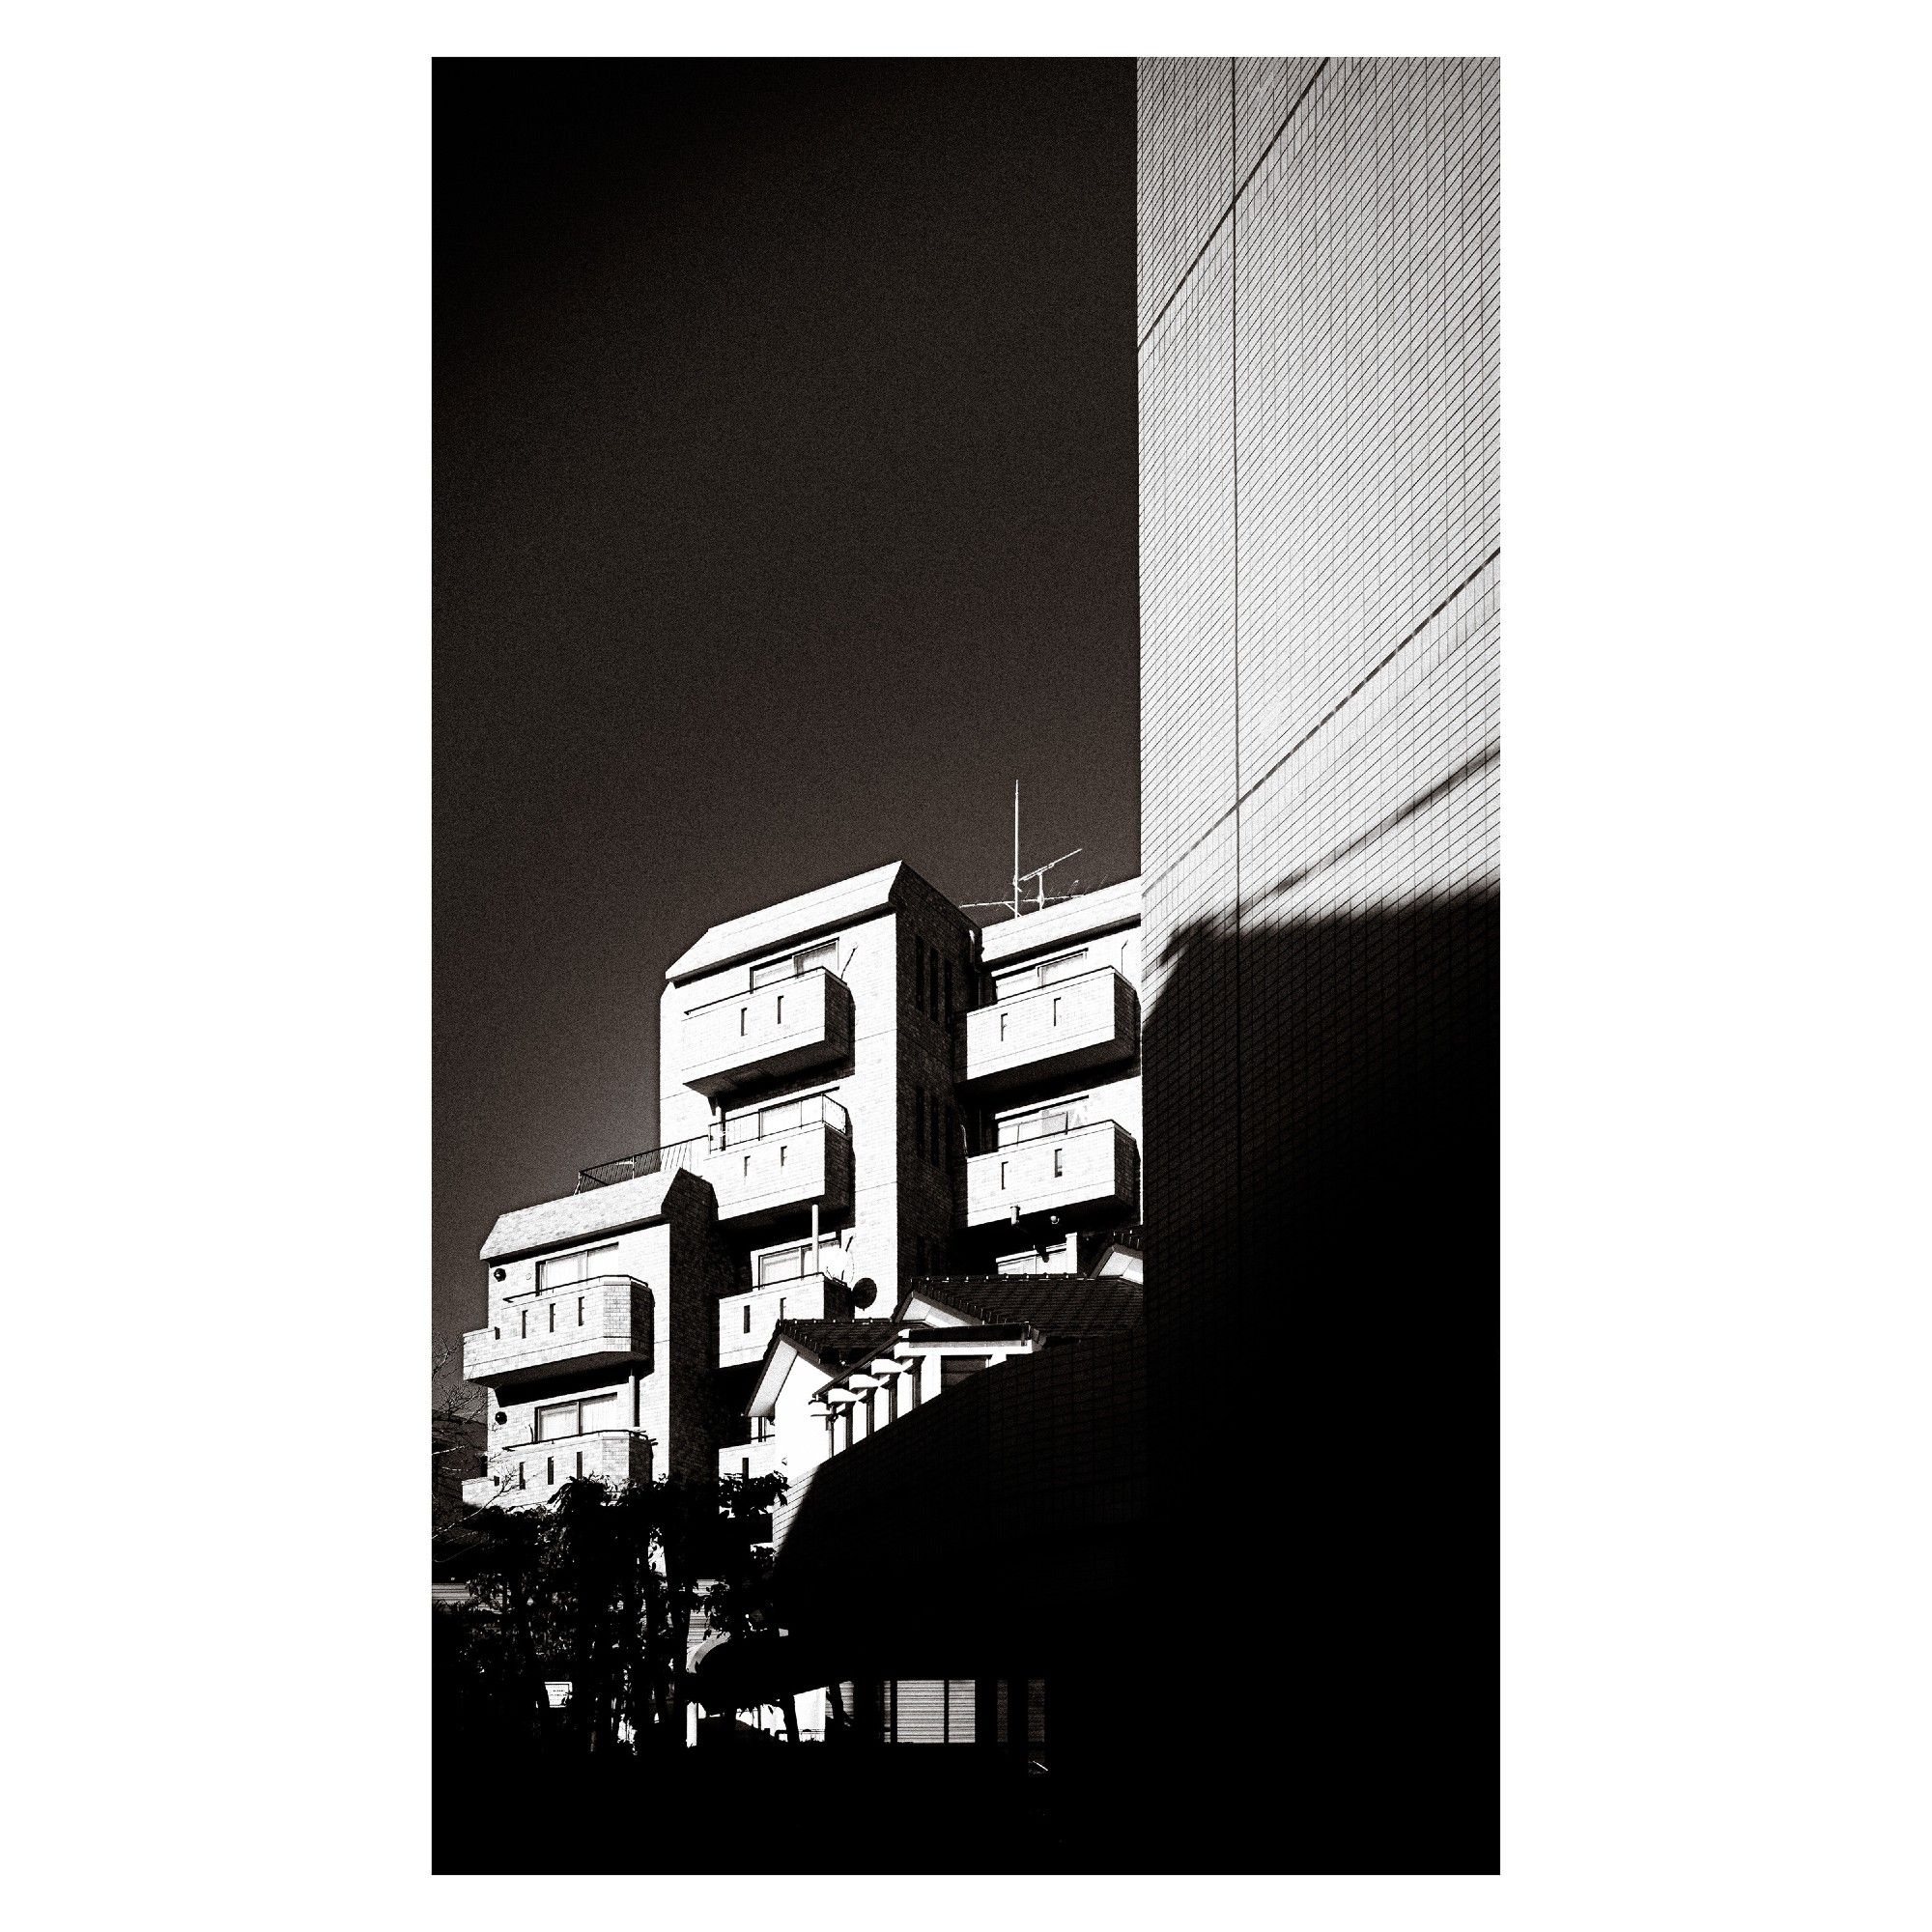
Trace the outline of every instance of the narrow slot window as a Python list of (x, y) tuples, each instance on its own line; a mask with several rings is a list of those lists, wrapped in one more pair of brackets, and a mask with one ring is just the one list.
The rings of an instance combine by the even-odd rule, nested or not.
[(742, 1332), (749, 1333), (751, 1329), (751, 1306), (749, 1302), (743, 1304), (742, 1315)]
[(780, 1025), (783, 1024), (783, 1011), (784, 996), (781, 994), (776, 997), (775, 1008), (775, 1023)]
[(916, 936), (915, 945), (914, 991), (915, 1005), (923, 1010), (924, 1007), (925, 956), (925, 947), (923, 939)]
[(1064, 1147), (1055, 1147), (1053, 1151), (1053, 1174), (1055, 1178), (1062, 1178), (1064, 1174)]
[(740, 1037), (746, 1037), (748, 1030), (748, 1024), (749, 1007), (741, 1007), (739, 1017), (740, 1021)]

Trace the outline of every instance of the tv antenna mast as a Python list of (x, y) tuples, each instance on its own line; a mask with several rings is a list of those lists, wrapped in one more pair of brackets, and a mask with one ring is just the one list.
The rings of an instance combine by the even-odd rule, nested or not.
[(1022, 873), (1020, 867), (1019, 783), (1015, 780), (1013, 799), (1013, 834), (1011, 890), (1009, 897), (994, 901), (969, 902), (962, 906), (963, 910), (1004, 908), (1016, 919), (1028, 908), (1023, 905), (1022, 886), (1031, 886), (1035, 902), (1030, 910), (1040, 911), (1049, 903), (1078, 895), (1078, 880), (1070, 893), (1048, 893), (1045, 874), (1085, 849), (1076, 848), (1037, 867)]

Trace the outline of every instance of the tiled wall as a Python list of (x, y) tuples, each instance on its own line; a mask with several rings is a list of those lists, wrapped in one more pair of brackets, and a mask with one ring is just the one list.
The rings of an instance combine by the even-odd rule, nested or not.
[[(1429, 1601), (1436, 1621), (1482, 1593), (1481, 1539), (1493, 1534), (1498, 837), (1498, 65), (1483, 59), (1305, 59), (1140, 63), (1141, 577), (1148, 1315), (1155, 1463), (1192, 1501), (1240, 1469), (1270, 1485), (1275, 1542), (1330, 1663), (1440, 1716), (1450, 1677), (1403, 1677), (1417, 1644), (1391, 1621)], [(1235, 1333), (1249, 1374), (1226, 1406), (1235, 1429), (1198, 1427), (1203, 1365), (1220, 1360)]]

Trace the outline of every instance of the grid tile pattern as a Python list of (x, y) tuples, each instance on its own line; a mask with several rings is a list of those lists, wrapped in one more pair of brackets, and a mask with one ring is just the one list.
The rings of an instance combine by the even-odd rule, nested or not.
[[(1494, 1708), (1479, 1662), (1495, 1647), (1482, 1605), (1493, 1586), (1494, 1317), (1498, 847), (1498, 71), (1492, 60), (1141, 62), (1141, 536), (1147, 1327), (1154, 1502), (1167, 1534), (1252, 1549), (1261, 1499), (1229, 1472), (1262, 1477), (1281, 1499), (1271, 1522), (1296, 1654), (1320, 1658), (1321, 1682), (1297, 1686), (1297, 1727), (1337, 1787), (1384, 1776), (1390, 1735), (1419, 1781), (1463, 1782)], [(1197, 1363), (1234, 1347), (1269, 1372), (1268, 1394), (1201, 1430)], [(1480, 1859), (1464, 1845), (1425, 1851), (1412, 1832), (1403, 1857)]]
[(1144, 336), (1226, 209), (1233, 190), (1229, 66), (1224, 60), (1176, 59), (1140, 63), (1137, 73), (1140, 137), (1138, 171), (1138, 337)]

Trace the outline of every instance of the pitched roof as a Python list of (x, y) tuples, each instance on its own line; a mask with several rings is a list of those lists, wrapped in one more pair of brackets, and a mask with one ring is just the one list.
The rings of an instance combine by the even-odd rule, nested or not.
[(900, 1304), (900, 1314), (914, 1295), (939, 1304), (980, 1325), (1027, 1323), (1045, 1336), (1071, 1338), (1112, 1332), (1139, 1325), (1143, 1318), (1143, 1291), (1140, 1285), (1120, 1277), (1089, 1278), (1073, 1275), (931, 1276), (915, 1280)]
[(868, 1357), (895, 1335), (900, 1324), (890, 1319), (853, 1321), (810, 1319), (787, 1319), (776, 1324), (772, 1346), (785, 1340), (817, 1365), (831, 1373)]
[(944, 898), (904, 861), (895, 861), (866, 872), (709, 926), (699, 938), (666, 968), (666, 979), (673, 983), (816, 936), (923, 895)]
[(666, 1217), (666, 1199), (673, 1187), (703, 1187), (708, 1194), (710, 1185), (680, 1168), (611, 1184), (502, 1213), (497, 1218), (478, 1256), (485, 1263), (594, 1235), (616, 1231)]
[(794, 1361), (802, 1357), (830, 1378), (888, 1347), (899, 1325), (890, 1319), (858, 1321), (799, 1318), (779, 1321), (757, 1368), (742, 1412), (748, 1415), (770, 1414)]

